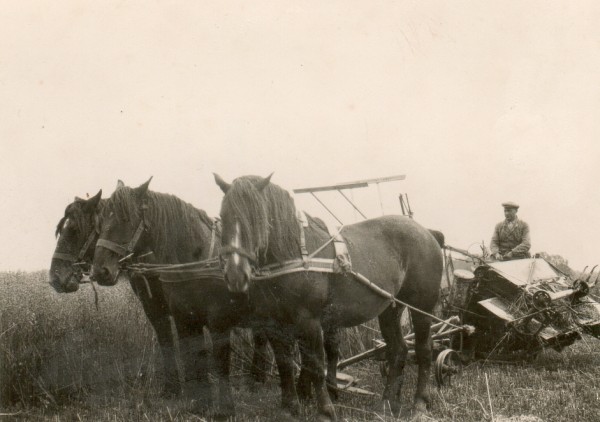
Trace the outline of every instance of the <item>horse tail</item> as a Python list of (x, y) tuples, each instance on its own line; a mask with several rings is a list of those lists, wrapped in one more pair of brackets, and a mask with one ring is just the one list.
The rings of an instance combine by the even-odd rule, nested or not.
[(429, 231), (433, 236), (436, 240), (440, 247), (441, 248), (443, 248), (445, 245), (445, 237), (443, 233), (441, 231), (429, 229)]

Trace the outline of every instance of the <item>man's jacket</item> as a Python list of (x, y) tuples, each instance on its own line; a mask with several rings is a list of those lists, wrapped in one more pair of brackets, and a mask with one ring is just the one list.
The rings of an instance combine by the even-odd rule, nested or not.
[(514, 258), (522, 258), (529, 257), (529, 250), (531, 246), (529, 228), (527, 223), (517, 218), (511, 224), (506, 220), (497, 224), (491, 241), (490, 249), (492, 254), (499, 253), (503, 255), (512, 251)]

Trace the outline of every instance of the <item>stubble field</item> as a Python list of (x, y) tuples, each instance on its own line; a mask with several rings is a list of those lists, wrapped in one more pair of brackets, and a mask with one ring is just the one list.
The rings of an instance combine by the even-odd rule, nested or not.
[[(192, 396), (166, 400), (160, 397), (159, 390), (162, 374), (160, 351), (141, 307), (127, 283), (122, 282), (111, 288), (97, 287), (98, 307), (94, 304), (94, 289), (86, 284), (77, 293), (58, 295), (47, 283), (47, 273), (0, 272), (0, 420), (79, 421), (197, 421), (205, 419), (190, 412)], [(533, 363), (505, 365), (473, 363), (465, 367), (462, 374), (454, 379), (451, 387), (437, 389), (432, 378), (430, 384), (432, 406), (424, 419), (450, 421), (538, 421), (597, 421), (600, 415), (600, 341), (589, 336), (560, 353), (547, 349)], [(272, 368), (267, 384), (252, 390), (247, 384), (249, 347), (247, 332), (239, 330), (233, 335), (235, 351), (232, 364), (232, 380), (239, 421), (314, 420), (314, 405), (304, 406), (301, 416), (293, 418), (279, 410), (279, 390), (276, 368)], [(372, 396), (342, 392), (336, 406), (339, 420), (358, 421), (396, 421), (379, 400), (383, 387), (377, 361), (365, 361), (346, 368), (344, 372), (358, 379), (358, 387), (376, 393)], [(372, 347), (371, 339), (378, 336), (376, 322), (345, 332), (342, 347), (343, 358)], [(409, 419), (416, 374), (414, 364), (406, 368), (403, 395), (404, 408), (399, 420)]]

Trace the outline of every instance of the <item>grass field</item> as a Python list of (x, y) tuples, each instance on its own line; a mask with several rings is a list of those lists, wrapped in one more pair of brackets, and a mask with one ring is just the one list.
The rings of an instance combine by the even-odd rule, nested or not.
[[(154, 334), (128, 284), (123, 283), (111, 288), (97, 287), (98, 309), (94, 303), (94, 290), (86, 284), (77, 293), (58, 295), (48, 286), (46, 272), (26, 273), (0, 273), (0, 420), (102, 421), (191, 421), (204, 419), (189, 412), (191, 398), (166, 400), (159, 397), (158, 388), (162, 376), (160, 353), (154, 338)], [(431, 379), (432, 405), (426, 420), (478, 421), (489, 420), (537, 421), (595, 421), (600, 419), (600, 340), (586, 337), (561, 353), (545, 350), (534, 363), (515, 365), (470, 364), (454, 381), (451, 387), (438, 390)], [(236, 332), (232, 379), (239, 421), (294, 420), (279, 410), (279, 393), (277, 372), (273, 369), (267, 385), (252, 392), (246, 385), (247, 332)], [(379, 398), (383, 388), (377, 362), (366, 361), (349, 367), (343, 371), (359, 379), (358, 387), (377, 393), (373, 396), (342, 393), (336, 407), (339, 419), (348, 421), (395, 420), (381, 404)], [(347, 332), (342, 351), (345, 358), (372, 346), (370, 340), (375, 334), (373, 328), (362, 327)], [(405, 373), (402, 420), (410, 417), (410, 405), (416, 379), (415, 366), (409, 365)], [(314, 407), (310, 404), (296, 420), (314, 420)]]

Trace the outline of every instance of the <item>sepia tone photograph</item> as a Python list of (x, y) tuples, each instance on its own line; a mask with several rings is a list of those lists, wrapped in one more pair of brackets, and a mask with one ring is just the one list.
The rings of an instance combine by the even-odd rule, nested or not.
[(600, 414), (600, 194), (600, 3), (593, 1), (421, 1), (409, 0), (255, 1), (24, 0), (4, 2), (0, 16), (0, 234), (0, 421), (460, 421), (481, 422), (597, 421)]

